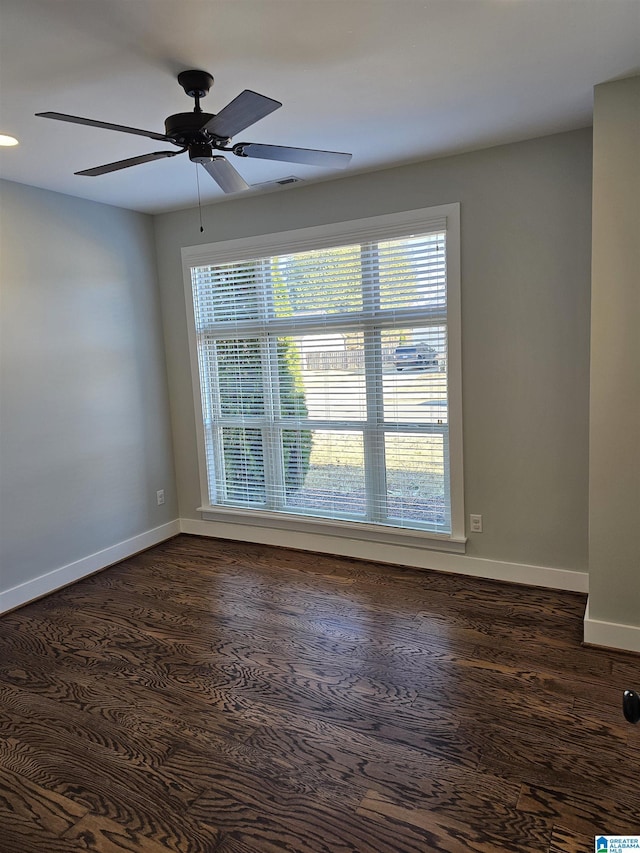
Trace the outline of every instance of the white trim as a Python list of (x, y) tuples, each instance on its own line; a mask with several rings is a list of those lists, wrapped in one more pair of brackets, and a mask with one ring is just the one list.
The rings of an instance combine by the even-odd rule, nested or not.
[(640, 626), (608, 622), (591, 618), (589, 614), (589, 601), (587, 601), (584, 619), (584, 642), (589, 645), (640, 653)]
[(448, 204), (339, 222), (281, 232), (275, 232), (182, 248), (183, 268), (189, 271), (191, 267), (211, 265), (211, 257), (215, 254), (216, 264), (229, 263), (250, 258), (254, 260), (276, 254), (298, 252), (349, 244), (366, 240), (382, 240), (405, 236), (414, 227), (423, 234), (443, 230), (448, 224), (448, 217), (454, 215), (459, 203)]
[(0, 593), (0, 614), (24, 605), (134, 555), (174, 536), (181, 532), (180, 520), (176, 519), (170, 522), (145, 532), (76, 561), (48, 572)]
[(201, 513), (204, 521), (298, 532), (309, 535), (315, 534), (424, 549), (431, 549), (459, 553), (465, 553), (467, 538), (454, 538), (448, 534), (443, 534), (411, 528), (399, 528), (371, 523), (314, 517), (310, 515), (256, 510), (242, 510), (234, 507), (200, 506), (197, 511)]
[(180, 529), (182, 533), (229, 540), (252, 542), (391, 564), (458, 574), (494, 580), (584, 593), (588, 592), (588, 574), (584, 572), (507, 562), (437, 551), (423, 547), (411, 547), (352, 539), (315, 533), (311, 534), (281, 529), (181, 518)]
[(446, 261), (447, 277), (447, 369), (448, 405), (449, 476), (451, 519), (451, 537), (460, 539), (465, 536), (464, 480), (463, 471), (463, 422), (462, 389), (461, 264), (460, 204), (448, 205), (447, 219)]
[(195, 316), (195, 312), (191, 271), (191, 264), (185, 257), (185, 251), (183, 248), (183, 277), (190, 363), (192, 391), (194, 404), (197, 452), (200, 490), (200, 504), (209, 504), (211, 498), (208, 487), (208, 476), (205, 443), (205, 435), (202, 396)]

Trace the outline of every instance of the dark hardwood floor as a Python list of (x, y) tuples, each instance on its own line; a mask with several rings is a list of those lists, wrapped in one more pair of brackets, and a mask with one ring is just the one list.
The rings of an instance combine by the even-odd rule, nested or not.
[(0, 619), (0, 850), (4, 853), (68, 853), (72, 851), (216, 853), (424, 853), (428, 851), (591, 853), (595, 834), (640, 834), (640, 727), (628, 725), (621, 714), (621, 690), (640, 686), (640, 657), (580, 646), (585, 596), (403, 569), (260, 546), (182, 536)]

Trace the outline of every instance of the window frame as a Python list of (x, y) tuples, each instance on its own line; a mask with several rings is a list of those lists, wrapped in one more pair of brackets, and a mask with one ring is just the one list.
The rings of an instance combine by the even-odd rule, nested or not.
[[(460, 204), (454, 203), (354, 220), (192, 246), (181, 249), (196, 430), (201, 504), (196, 508), (203, 520), (229, 522), (253, 526), (310, 533), (322, 533), (342, 537), (464, 553), (466, 540), (464, 520), (461, 325), (460, 266)], [(451, 533), (446, 534), (365, 522), (321, 518), (316, 516), (238, 507), (210, 505), (198, 351), (191, 271), (193, 267), (210, 266), (344, 245), (389, 239), (423, 231), (446, 221), (447, 319), (447, 371), (450, 509)], [(412, 322), (411, 309), (404, 309), (407, 322)]]

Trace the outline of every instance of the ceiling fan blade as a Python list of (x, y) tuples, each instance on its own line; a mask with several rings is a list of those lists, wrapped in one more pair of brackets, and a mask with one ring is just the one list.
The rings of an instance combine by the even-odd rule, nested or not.
[(203, 126), (202, 130), (205, 130), (219, 137), (230, 138), (282, 106), (280, 102), (274, 100), (250, 90), (245, 90), (233, 100)]
[(181, 151), (164, 151), (151, 153), (114, 162), (74, 173), (74, 174), (84, 176), (99, 176), (111, 172), (163, 158), (176, 156), (187, 150), (185, 148)]
[(234, 146), (234, 152), (240, 156), (297, 163), (319, 166), (338, 168), (345, 167), (353, 156), (348, 153), (280, 146), (255, 143), (242, 143)]
[(85, 118), (53, 112), (44, 112), (35, 114), (37, 116), (78, 124), (85, 125), (134, 134), (144, 136), (153, 139), (171, 142), (174, 142), (165, 135), (149, 131)]
[(202, 164), (211, 177), (214, 179), (225, 193), (233, 193), (243, 191), (249, 189), (249, 185), (228, 160), (220, 156), (216, 156), (210, 161)]

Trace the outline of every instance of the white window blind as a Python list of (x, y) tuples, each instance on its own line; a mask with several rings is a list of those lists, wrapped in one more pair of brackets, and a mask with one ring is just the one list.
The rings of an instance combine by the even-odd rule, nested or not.
[(402, 225), (368, 232), (356, 239), (289, 252), (284, 244), (277, 253), (234, 251), (225, 255), (224, 262), (214, 263), (189, 264), (209, 505), (306, 516), (449, 534), (452, 530), (448, 380), (447, 220), (440, 217), (402, 234)]

